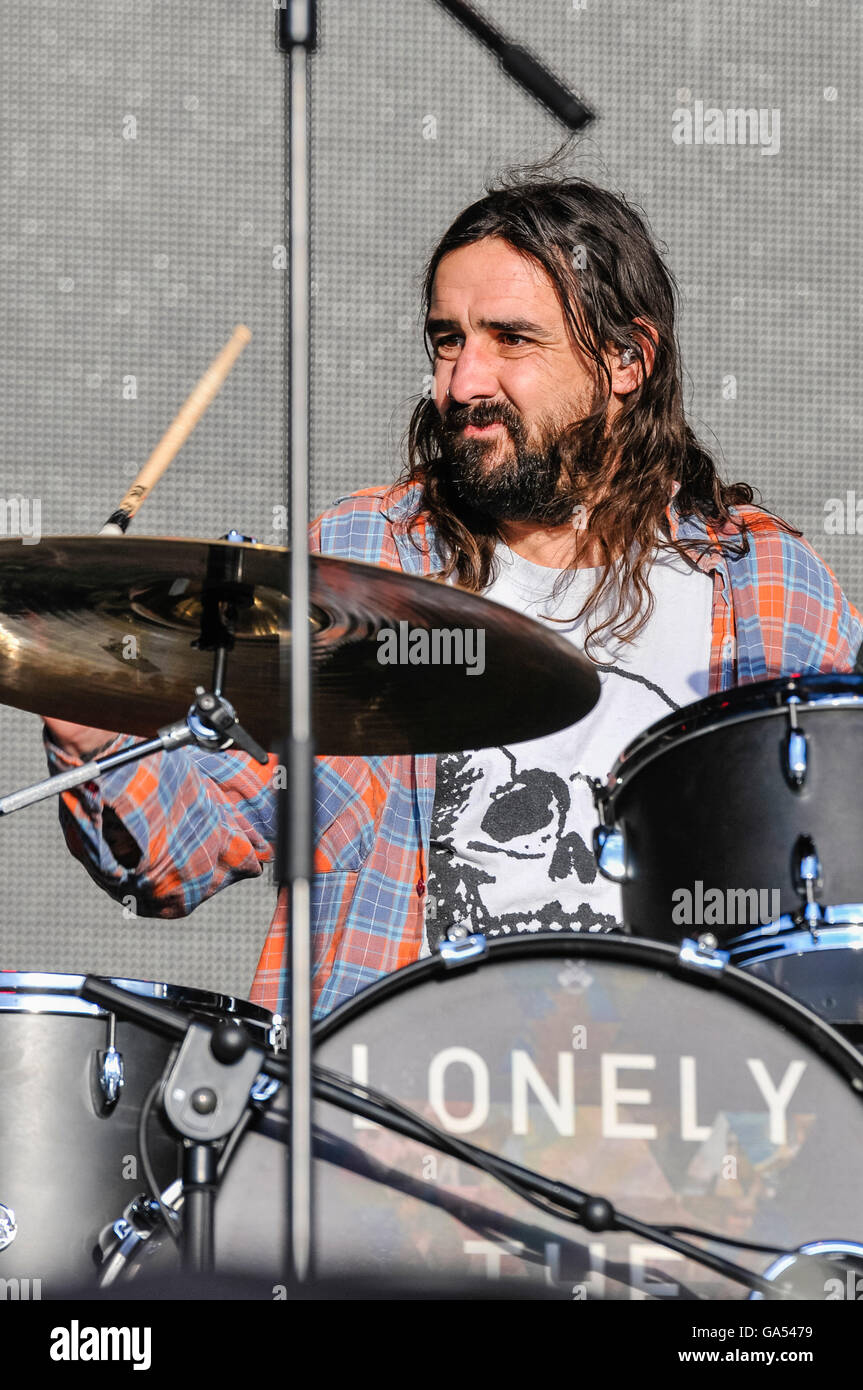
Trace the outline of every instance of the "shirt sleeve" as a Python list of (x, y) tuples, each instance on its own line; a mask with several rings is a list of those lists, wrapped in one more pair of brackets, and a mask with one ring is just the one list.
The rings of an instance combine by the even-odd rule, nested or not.
[(747, 509), (748, 554), (733, 561), (735, 622), (741, 681), (772, 678), (793, 672), (808, 674), (852, 671), (863, 636), (861, 614), (849, 600), (830, 568), (803, 537), (783, 529), (770, 515)]
[(816, 672), (848, 672), (852, 670), (863, 638), (863, 624), (860, 613), (850, 601), (830, 568), (804, 538), (783, 538), (783, 562), (786, 588), (783, 616), (786, 649), (785, 668)]
[[(131, 897), (135, 915), (168, 918), (187, 915), (201, 902), (232, 882), (261, 874), (264, 864), (273, 858), (276, 831), (275, 754), (265, 766), (234, 750), (217, 754), (186, 748), (145, 758), (61, 795), (60, 820), (67, 845), (98, 885), (119, 901)], [(78, 763), (44, 733), (49, 765), (52, 772), (68, 769)], [(101, 756), (121, 750), (137, 740), (120, 736)]]

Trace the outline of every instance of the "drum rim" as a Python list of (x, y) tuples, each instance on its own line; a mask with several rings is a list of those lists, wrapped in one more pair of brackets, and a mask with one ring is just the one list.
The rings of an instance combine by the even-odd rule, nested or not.
[[(0, 971), (0, 1013), (11, 1013), (107, 1016), (111, 1010), (81, 998), (76, 991), (85, 981), (86, 975), (57, 972)], [(272, 1014), (261, 1006), (237, 996), (164, 982), (123, 977), (94, 976), (142, 997), (191, 1008), (204, 1007), (216, 1013), (227, 1014), (254, 1025), (272, 1026)]]
[(796, 707), (799, 712), (836, 708), (849, 709), (863, 705), (863, 676), (849, 672), (790, 675), (745, 684), (716, 692), (700, 700), (683, 706), (650, 725), (627, 744), (608, 774), (607, 783), (597, 791), (597, 800), (610, 808), (635, 775), (669, 748), (676, 747), (725, 726), (783, 714), (788, 710), (788, 698), (793, 695), (799, 699)]
[(488, 940), (486, 952), (456, 966), (447, 966), (441, 956), (436, 954), (386, 975), (339, 1006), (314, 1026), (314, 1044), (326, 1042), (332, 1035), (383, 1000), (402, 993), (427, 978), (439, 983), (469, 971), (476, 971), (515, 955), (551, 955), (555, 953), (598, 959), (619, 959), (620, 963), (653, 968), (701, 988), (726, 994), (784, 1027), (835, 1068), (849, 1084), (850, 1091), (863, 1103), (863, 1055), (822, 1019), (786, 993), (742, 969), (714, 958), (713, 965), (699, 966), (681, 958), (680, 949), (674, 945), (614, 933), (598, 934), (539, 932)]

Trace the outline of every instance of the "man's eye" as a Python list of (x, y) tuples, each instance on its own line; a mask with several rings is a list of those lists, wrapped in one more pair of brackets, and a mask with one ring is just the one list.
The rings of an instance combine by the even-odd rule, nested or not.
[(505, 339), (511, 340), (509, 345), (527, 343), (528, 339), (522, 335), (511, 333), (500, 334), (502, 342)]
[(434, 346), (435, 353), (439, 351), (443, 348), (454, 346), (459, 340), (459, 335), (453, 334), (446, 337), (439, 338), (435, 341)]

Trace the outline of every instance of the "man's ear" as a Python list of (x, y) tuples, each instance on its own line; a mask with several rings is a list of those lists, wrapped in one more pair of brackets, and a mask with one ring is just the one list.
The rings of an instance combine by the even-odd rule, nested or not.
[[(658, 340), (658, 332), (654, 325), (640, 318), (633, 321), (632, 343), (615, 345), (610, 348), (608, 364), (612, 380), (612, 393), (619, 396), (627, 395), (639, 386), (645, 373), (649, 376), (653, 368)], [(643, 354), (644, 369), (639, 358), (638, 347)]]

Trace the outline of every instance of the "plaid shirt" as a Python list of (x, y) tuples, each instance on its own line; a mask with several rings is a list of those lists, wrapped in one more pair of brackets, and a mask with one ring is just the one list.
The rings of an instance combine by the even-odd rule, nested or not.
[[(131, 894), (140, 916), (178, 917), (233, 881), (258, 875), (273, 856), (276, 824), (275, 757), (264, 768), (238, 752), (214, 754), (193, 748), (153, 757), (62, 795), (60, 813), (67, 844), (99, 885), (119, 900)], [(315, 1012), (318, 1018), (385, 974), (418, 959), (423, 934), (426, 863), (435, 789), (435, 756), (327, 757), (316, 760), (316, 844), (312, 898)], [(691, 559), (713, 578), (710, 692), (791, 672), (850, 671), (863, 635), (863, 623), (830, 571), (805, 541), (784, 531), (771, 516), (752, 506), (739, 509), (749, 529), (749, 554), (738, 559), (727, 553), (723, 535), (677, 513), (673, 501), (666, 514), (673, 540), (710, 544), (710, 552), (691, 551)], [(405, 524), (417, 501), (417, 490), (374, 488), (340, 500), (311, 527), (311, 550), (429, 577), (443, 567), (431, 527), (423, 519), (411, 538)], [(281, 895), (257, 968), (250, 997), (272, 1011), (285, 1012), (287, 981), (283, 965), (288, 906)], [(50, 762), (56, 770), (74, 763), (46, 738)], [(118, 820), (141, 850), (137, 863), (118, 825)]]

